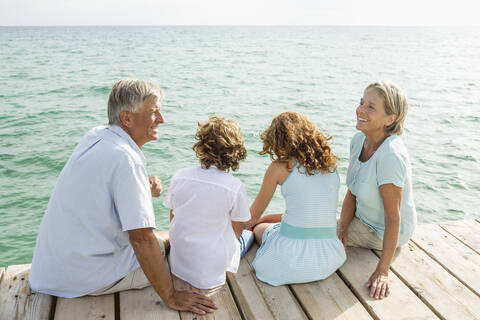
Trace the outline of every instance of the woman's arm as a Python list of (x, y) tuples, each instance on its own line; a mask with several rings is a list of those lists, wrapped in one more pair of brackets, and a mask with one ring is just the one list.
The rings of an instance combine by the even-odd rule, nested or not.
[(355, 215), (356, 207), (356, 197), (352, 194), (350, 190), (348, 189), (343, 202), (342, 206), (340, 219), (337, 228), (337, 236), (342, 242), (346, 250), (348, 235), (347, 231), (350, 224)]
[(400, 209), (402, 193), (402, 188), (398, 187), (393, 184), (386, 184), (379, 187), (384, 207), (385, 223), (385, 229), (383, 243), (383, 250), (378, 264), (376, 269), (367, 282), (367, 288), (370, 288), (370, 296), (376, 299), (381, 299), (388, 296), (389, 294), (388, 271), (396, 249), (399, 235), (401, 218), (400, 215)]

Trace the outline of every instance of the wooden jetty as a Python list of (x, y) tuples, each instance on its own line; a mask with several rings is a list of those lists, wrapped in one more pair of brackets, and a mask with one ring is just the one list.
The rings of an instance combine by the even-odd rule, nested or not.
[[(287, 319), (435, 319), (480, 319), (480, 218), (479, 220), (447, 222), (434, 225), (420, 225), (410, 242), (399, 250), (391, 266), (391, 280), (392, 292), (388, 298), (378, 301), (369, 297), (365, 282), (378, 262), (379, 252), (365, 249), (349, 248), (347, 262), (334, 274), (325, 280), (308, 283), (274, 287), (257, 280), (251, 266), (257, 247), (252, 248), (241, 262), (238, 273), (228, 275), (227, 285), (211, 290), (199, 290), (213, 299), (220, 308), (214, 313), (202, 317), (189, 312), (179, 312), (168, 308), (150, 287), (140, 290), (133, 290), (104, 296), (67, 299), (31, 292), (28, 287), (27, 280), (30, 265), (18, 265), (0, 269), (0, 319), (98, 319), (102, 320), (133, 319), (197, 319)], [(181, 289), (193, 288), (181, 280), (171, 277), (175, 287)]]

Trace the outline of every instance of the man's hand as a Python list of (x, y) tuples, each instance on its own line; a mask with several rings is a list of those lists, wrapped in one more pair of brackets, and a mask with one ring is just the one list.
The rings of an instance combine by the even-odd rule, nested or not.
[(202, 315), (213, 312), (218, 308), (213, 301), (209, 298), (194, 291), (177, 291), (175, 290), (172, 297), (167, 300), (170, 300), (165, 303), (171, 308), (176, 310), (185, 311), (190, 311)]
[(161, 181), (158, 177), (154, 176), (151, 176), (149, 179), (152, 197), (159, 197), (163, 191), (162, 184), (161, 186)]

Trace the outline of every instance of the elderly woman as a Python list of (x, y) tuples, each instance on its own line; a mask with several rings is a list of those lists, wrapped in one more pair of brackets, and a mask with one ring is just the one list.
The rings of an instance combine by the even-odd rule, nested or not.
[(351, 246), (382, 250), (381, 257), (375, 270), (368, 280), (366, 285), (370, 290), (370, 296), (376, 299), (381, 299), (389, 295), (388, 271), (396, 248), (408, 242), (415, 229), (417, 218), (412, 191), (410, 162), (407, 150), (400, 136), (403, 132), (403, 128), (408, 109), (406, 97), (396, 86), (387, 83), (377, 82), (367, 86), (356, 110), (357, 121), (356, 128), (361, 131), (356, 133), (351, 142), (350, 151), (350, 161), (347, 174), (347, 183), (348, 189), (343, 204), (340, 218), (337, 229), (337, 234), (345, 246)]

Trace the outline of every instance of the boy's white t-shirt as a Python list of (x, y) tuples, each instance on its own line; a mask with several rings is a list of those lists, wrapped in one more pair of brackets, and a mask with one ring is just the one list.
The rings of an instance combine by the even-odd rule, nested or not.
[(200, 289), (207, 289), (219, 286), (225, 283), (226, 277), (226, 271), (233, 272), (237, 271), (240, 259), (240, 248), (231, 224), (232, 221), (246, 222), (251, 218), (245, 185), (237, 178), (213, 166), (208, 169), (200, 167), (185, 168), (176, 172), (171, 181), (170, 187), (163, 204), (173, 210), (174, 217), (171, 223), (169, 232), (171, 248), (170, 253), (170, 266), (173, 274)]

